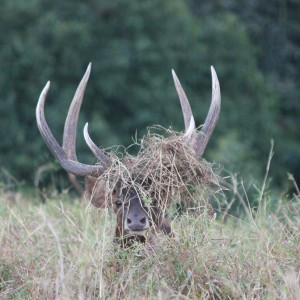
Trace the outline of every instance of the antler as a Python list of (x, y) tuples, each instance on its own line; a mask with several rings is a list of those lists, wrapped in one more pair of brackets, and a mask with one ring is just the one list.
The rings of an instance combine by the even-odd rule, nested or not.
[(174, 70), (172, 68), (172, 74), (176, 90), (178, 94), (183, 114), (185, 126), (185, 137), (190, 138), (192, 133), (195, 129), (195, 123), (190, 104), (184, 91), (176, 74)]
[(77, 126), (79, 113), (85, 90), (89, 77), (91, 69), (91, 65), (90, 63), (76, 91), (69, 109), (64, 128), (63, 141), (63, 146), (61, 147), (53, 135), (46, 121), (44, 113), (44, 108), (46, 97), (50, 87), (50, 82), (47, 83), (40, 96), (36, 109), (36, 117), (39, 130), (44, 141), (52, 153), (58, 160), (62, 167), (68, 172), (75, 175), (80, 176), (92, 175), (96, 176), (104, 172), (109, 162), (109, 161), (102, 150), (98, 148), (98, 149), (102, 154), (102, 161), (101, 159), (102, 166), (98, 165), (89, 165), (78, 162), (76, 154), (76, 146), (75, 148)]
[[(200, 132), (195, 133), (195, 139), (192, 141), (195, 153), (199, 157), (203, 155), (212, 133), (217, 123), (219, 116), (221, 105), (221, 98), (219, 82), (215, 70), (211, 65), (212, 83), (212, 98), (210, 108), (208, 113), (204, 124)], [(180, 101), (182, 109), (184, 119), (185, 127), (185, 137), (190, 138), (195, 130), (195, 123), (191, 108), (189, 102), (183, 89), (178, 79), (174, 70), (172, 70), (172, 73), (175, 85)]]
[(100, 161), (106, 166), (108, 166), (110, 165), (110, 161), (102, 150), (98, 147), (96, 145), (92, 140), (89, 135), (88, 130), (88, 123), (86, 123), (84, 127), (84, 131), (83, 132), (86, 143), (96, 158)]
[[(97, 147), (90, 137), (88, 131), (88, 123), (84, 129), (84, 137), (87, 144), (95, 156), (102, 165), (89, 165), (78, 162), (76, 154), (76, 146), (75, 148), (77, 126), (79, 114), (84, 94), (91, 70), (91, 65), (90, 63), (78, 87), (71, 103), (65, 123), (62, 148), (53, 135), (46, 121), (44, 114), (44, 108), (46, 97), (50, 87), (50, 82), (48, 82), (42, 91), (36, 109), (36, 117), (38, 127), (44, 141), (52, 153), (58, 160), (62, 167), (69, 173), (79, 176), (93, 175), (96, 176), (104, 172), (111, 163), (104, 151)], [(221, 99), (219, 83), (215, 70), (211, 66), (212, 80), (212, 99), (209, 111), (204, 124), (200, 132), (195, 133), (195, 122), (189, 102), (183, 89), (174, 71), (172, 73), (175, 85), (181, 104), (185, 126), (185, 136), (188, 140), (193, 139), (189, 142), (194, 148), (196, 156), (202, 156), (218, 120), (221, 106)]]

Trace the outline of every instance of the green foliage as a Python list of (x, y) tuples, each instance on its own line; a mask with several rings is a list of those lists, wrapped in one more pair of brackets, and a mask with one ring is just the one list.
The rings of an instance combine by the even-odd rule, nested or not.
[[(298, 79), (300, 75), (299, 61), (300, 49), (300, 26), (298, 14), (300, 7), (300, 1), (296, 0), (289, 0), (261, 1), (257, 0), (249, 1), (234, 1), (230, 0), (226, 1), (212, 1), (208, 3), (202, 3), (198, 1), (190, 0), (189, 4), (192, 8), (195, 15), (200, 19), (205, 15), (211, 15), (217, 12), (221, 15), (230, 11), (236, 15), (245, 27), (250, 38), (251, 44), (255, 45), (257, 66), (263, 75), (265, 84), (267, 83), (269, 90), (277, 99), (277, 103), (270, 101), (271, 107), (276, 108), (274, 116), (273, 123), (269, 123), (268, 115), (266, 115), (266, 123), (273, 129), (272, 136), (275, 140), (275, 153), (276, 161), (273, 165), (273, 175), (277, 181), (277, 184), (283, 182), (283, 176), (288, 170), (294, 174), (298, 183), (300, 180), (300, 145), (299, 141), (300, 137), (299, 129), (300, 125), (299, 117), (300, 107), (299, 101), (300, 93), (298, 85)], [(270, 98), (262, 99), (269, 102)]]
[[(45, 109), (48, 122), (60, 142), (67, 109), (77, 85), (88, 63), (93, 62), (92, 72), (80, 118), (78, 134), (78, 155), (80, 160), (89, 163), (94, 162), (83, 141), (81, 131), (85, 122), (89, 121), (91, 135), (98, 144), (107, 147), (116, 144), (130, 145), (137, 129), (137, 136), (141, 137), (147, 127), (157, 123), (166, 127), (171, 125), (177, 130), (183, 127), (180, 109), (169, 70), (175, 69), (189, 97), (198, 126), (203, 122), (208, 109), (211, 89), (209, 66), (214, 65), (220, 79), (223, 102), (220, 121), (207, 150), (206, 157), (225, 165), (227, 169), (260, 178), (263, 173), (261, 161), (266, 161), (270, 138), (275, 138), (275, 150), (277, 158), (273, 165), (272, 175), (280, 182), (287, 171), (293, 172), (299, 147), (297, 126), (299, 110), (294, 78), (299, 69), (291, 60), (289, 66), (281, 66), (280, 74), (285, 74), (285, 85), (279, 76), (266, 72), (267, 67), (262, 68), (263, 57), (268, 55), (266, 32), (258, 39), (253, 39), (253, 34), (262, 22), (267, 22), (269, 29), (277, 20), (273, 18), (263, 19), (270, 12), (251, 10), (244, 1), (251, 16), (257, 16), (255, 26), (243, 13), (243, 6), (226, 0), (227, 7), (217, 2), (201, 3), (197, 1), (120, 1), (64, 1), (8, 0), (1, 3), (0, 36), (0, 62), (2, 69), (0, 76), (0, 139), (1, 165), (19, 179), (32, 183), (36, 169), (54, 160), (40, 138), (35, 122), (35, 107), (39, 94), (47, 80), (51, 80), (51, 87)], [(296, 44), (297, 18), (293, 13), (290, 23), (285, 18), (280, 32), (287, 28), (288, 32), (285, 37), (290, 49), (294, 40)], [(290, 3), (285, 9), (290, 15), (292, 8)], [(282, 105), (282, 99), (288, 100), (289, 106)], [(294, 47), (291, 51), (296, 57), (298, 48)], [(286, 138), (287, 143), (281, 143), (282, 136)], [(274, 61), (269, 59), (267, 65)]]
[(290, 0), (287, 1), (277, 0), (262, 3), (261, 1), (251, 1), (251, 6), (249, 1), (243, 1), (233, 9), (239, 11), (243, 21), (249, 29), (250, 36), (255, 43), (259, 46), (260, 50), (258, 58), (259, 67), (269, 80), (271, 88), (279, 96), (279, 109), (276, 117), (276, 121), (283, 133), (283, 142), (278, 143), (278, 150), (280, 154), (278, 158), (280, 164), (284, 165), (286, 169), (295, 174), (297, 181), (300, 182), (300, 130), (300, 117), (299, 119), (300, 105), (299, 99), (300, 97), (299, 82), (300, 70), (299, 66), (300, 48), (300, 26), (298, 14), (300, 7), (300, 1)]

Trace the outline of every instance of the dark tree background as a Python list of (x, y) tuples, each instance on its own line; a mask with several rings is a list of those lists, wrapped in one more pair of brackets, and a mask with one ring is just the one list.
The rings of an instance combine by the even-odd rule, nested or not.
[(89, 62), (93, 62), (92, 71), (80, 117), (78, 137), (78, 147), (79, 159), (90, 164), (93, 159), (83, 141), (82, 133), (83, 124), (88, 121), (90, 125), (90, 132), (96, 142), (106, 147), (116, 144), (130, 145), (136, 133), (140, 138), (147, 126), (155, 124), (174, 127), (177, 131), (184, 127), (179, 104), (171, 76), (171, 68), (175, 69), (188, 95), (198, 124), (203, 122), (210, 103), (211, 91), (210, 64), (215, 67), (221, 84), (222, 108), (220, 120), (204, 158), (220, 163), (228, 170), (259, 181), (264, 175), (271, 139), (275, 139), (275, 154), (270, 172), (276, 185), (281, 188), (287, 184), (286, 172), (293, 173), (300, 181), (300, 94), (299, 89), (300, 67), (300, 0), (252, 1), (212, 1), (202, 2), (194, 0), (152, 1), (90, 0), (86, 1), (4, 0), (1, 4), (0, 33), (0, 111), (1, 115), (0, 136), (1, 166), (19, 180), (31, 184), (38, 168), (53, 161), (37, 130), (35, 118), (35, 108), (40, 92), (47, 81), (51, 79), (51, 86), (46, 105), (46, 117), (56, 137), (60, 142), (67, 109), (78, 84)]

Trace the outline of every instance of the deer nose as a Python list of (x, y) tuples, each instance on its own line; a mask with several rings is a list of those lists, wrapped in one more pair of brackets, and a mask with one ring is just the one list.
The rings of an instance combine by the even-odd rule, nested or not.
[(147, 226), (147, 221), (146, 217), (142, 216), (144, 217), (127, 217), (126, 222), (127, 227), (132, 231), (144, 231)]

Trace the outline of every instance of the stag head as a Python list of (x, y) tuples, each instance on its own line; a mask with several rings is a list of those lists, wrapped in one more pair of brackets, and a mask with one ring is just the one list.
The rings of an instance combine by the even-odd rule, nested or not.
[[(67, 172), (72, 175), (85, 177), (85, 188), (86, 196), (95, 207), (102, 208), (111, 207), (116, 215), (117, 219), (115, 236), (121, 240), (122, 244), (132, 239), (136, 239), (142, 241), (145, 239), (145, 232), (150, 228), (157, 228), (167, 234), (171, 234), (171, 227), (168, 221), (164, 220), (164, 212), (158, 204), (160, 200), (155, 191), (151, 190), (151, 178), (138, 176), (131, 174), (130, 179), (119, 178), (114, 182), (112, 187), (108, 188), (103, 177), (115, 162), (115, 158), (110, 154), (106, 153), (93, 142), (89, 135), (87, 123), (84, 128), (84, 137), (88, 146), (98, 161), (98, 165), (89, 165), (81, 163), (77, 160), (75, 145), (78, 119), (80, 109), (91, 69), (90, 63), (78, 87), (71, 103), (65, 123), (64, 130), (62, 147), (54, 137), (46, 121), (44, 114), (44, 106), (47, 94), (50, 87), (50, 82), (48, 82), (42, 91), (36, 109), (36, 117), (39, 130), (44, 141), (52, 153)], [(220, 87), (216, 73), (213, 67), (211, 67), (212, 79), (212, 99), (208, 114), (200, 132), (196, 130), (195, 122), (189, 102), (183, 89), (174, 71), (172, 73), (175, 85), (179, 98), (183, 114), (185, 129), (182, 138), (191, 151), (196, 158), (200, 158), (204, 152), (218, 119), (221, 105)], [(146, 192), (150, 199), (150, 205), (145, 205), (145, 199), (142, 192)]]

